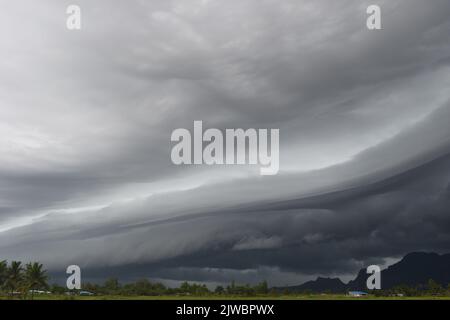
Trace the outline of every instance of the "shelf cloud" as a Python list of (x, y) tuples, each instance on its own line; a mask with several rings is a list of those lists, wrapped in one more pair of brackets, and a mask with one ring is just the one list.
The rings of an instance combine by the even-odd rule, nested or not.
[[(68, 264), (76, 264), (98, 279), (115, 272), (125, 278), (143, 276), (170, 281), (187, 280), (213, 282), (269, 280), (270, 285), (281, 285), (322, 275), (347, 275), (374, 261), (380, 264), (415, 250), (450, 251), (450, 219), (448, 215), (450, 196), (450, 41), (449, 1), (436, 0), (431, 7), (423, 1), (378, 1), (382, 11), (382, 30), (370, 31), (365, 26), (369, 1), (216, 1), (212, 0), (130, 1), (78, 1), (83, 21), (81, 30), (69, 31), (65, 24), (67, 2), (21, 0), (5, 3), (0, 15), (0, 214), (0, 259), (40, 260), (53, 272), (63, 272)], [(192, 127), (195, 120), (202, 120), (204, 128), (279, 128), (280, 150), (279, 174), (261, 177), (258, 167), (246, 165), (220, 166), (175, 166), (170, 159), (172, 130)]]

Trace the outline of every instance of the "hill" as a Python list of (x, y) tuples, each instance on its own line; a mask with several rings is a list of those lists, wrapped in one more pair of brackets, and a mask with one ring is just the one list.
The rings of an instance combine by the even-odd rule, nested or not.
[[(402, 285), (406, 285), (414, 287), (427, 284), (428, 280), (432, 279), (444, 287), (450, 284), (450, 254), (446, 254), (440, 255), (436, 253), (414, 252), (406, 255), (398, 262), (381, 271), (381, 283), (382, 289), (390, 289), (396, 286)], [(327, 292), (336, 293), (340, 293), (352, 290), (367, 290), (366, 286), (366, 282), (368, 275), (365, 269), (361, 269), (355, 278), (347, 284), (343, 283), (339, 278), (325, 278), (319, 277), (315, 280), (309, 281), (297, 286), (278, 287), (274, 289), (280, 292), (286, 291), (289, 292), (304, 292), (323, 293)]]

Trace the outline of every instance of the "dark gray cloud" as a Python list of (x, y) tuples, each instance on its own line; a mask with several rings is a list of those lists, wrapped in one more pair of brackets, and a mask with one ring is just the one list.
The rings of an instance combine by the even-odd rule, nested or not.
[[(381, 1), (383, 30), (372, 32), (365, 29), (366, 9), (371, 1), (253, 1), (79, 1), (83, 16), (82, 30), (73, 33), (65, 29), (65, 9), (70, 1), (22, 1), (8, 2), (0, 14), (0, 121), (0, 258), (39, 259), (56, 271), (71, 263), (102, 272), (113, 268), (125, 276), (144, 272), (155, 278), (179, 280), (184, 278), (213, 282), (232, 278), (253, 281), (264, 276), (276, 284), (304, 279), (317, 274), (349, 274), (371, 260), (387, 261), (411, 250), (448, 250), (448, 169), (450, 102), (450, 41), (449, 1), (437, 0), (431, 6), (422, 1)], [(193, 120), (203, 120), (206, 127), (229, 128), (280, 128), (280, 174), (272, 177), (261, 177), (256, 167), (175, 167), (170, 161), (170, 133), (177, 128), (192, 128)]]

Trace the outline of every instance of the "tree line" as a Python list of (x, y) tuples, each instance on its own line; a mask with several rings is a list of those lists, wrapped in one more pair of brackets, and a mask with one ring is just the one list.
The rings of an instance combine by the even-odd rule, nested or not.
[(0, 262), (0, 290), (5, 292), (11, 296), (18, 295), (26, 298), (29, 294), (33, 300), (34, 294), (37, 290), (48, 290), (48, 280), (47, 271), (43, 269), (43, 264), (36, 262), (31, 262), (24, 265), (19, 261), (13, 261), (9, 264), (4, 260)]
[[(159, 282), (152, 282), (145, 278), (132, 282), (121, 284), (117, 278), (111, 278), (100, 284), (86, 282), (82, 284), (82, 290), (101, 295), (145, 296), (172, 295), (200, 296), (219, 295), (235, 295), (246, 296), (265, 295), (269, 293), (268, 283), (264, 281), (253, 286), (248, 284), (244, 285), (236, 285), (234, 281), (228, 286), (216, 286), (214, 290), (209, 288), (204, 284), (183, 282), (177, 287), (168, 287)], [(52, 286), (52, 292), (62, 293), (67, 292), (66, 288), (59, 286)]]
[(389, 289), (379, 290), (374, 290), (370, 292), (377, 296), (402, 296), (409, 297), (432, 296), (450, 296), (450, 282), (446, 287), (430, 278), (426, 284), (412, 285), (399, 285)]
[[(174, 295), (199, 296), (209, 296), (213, 295), (220, 296), (272, 296), (301, 295), (330, 294), (333, 292), (314, 292), (306, 290), (300, 292), (296, 291), (295, 292), (278, 288), (269, 288), (267, 282), (263, 281), (255, 285), (239, 285), (232, 281), (230, 285), (225, 286), (219, 285), (212, 289), (203, 284), (183, 282), (179, 287), (168, 287), (159, 282), (152, 282), (147, 279), (142, 279), (129, 283), (121, 284), (117, 278), (110, 278), (101, 284), (85, 283), (82, 285), (82, 289), (100, 295), (146, 296)], [(416, 297), (425, 296), (450, 296), (450, 284), (446, 287), (431, 279), (427, 283), (415, 286), (401, 285), (389, 289), (375, 290), (369, 290), (368, 293), (381, 297), (394, 296)], [(67, 291), (67, 289), (60, 287), (59, 292)], [(340, 293), (347, 294), (347, 290)], [(54, 292), (59, 289), (53, 289)]]
[[(117, 278), (111, 278), (100, 284), (87, 282), (82, 284), (82, 290), (93, 294), (102, 295), (145, 296), (176, 295), (208, 296), (212, 295), (223, 296), (294, 295), (310, 295), (315, 293), (309, 291), (297, 292), (290, 292), (287, 288), (283, 290), (268, 287), (267, 281), (263, 281), (255, 285), (238, 285), (233, 281), (227, 286), (218, 285), (213, 289), (208, 288), (205, 284), (182, 282), (179, 287), (167, 287), (163, 283), (150, 281), (144, 278), (136, 281), (121, 284)], [(33, 298), (36, 293), (49, 293), (58, 295), (69, 294), (78, 294), (81, 290), (70, 290), (57, 284), (49, 285), (47, 271), (40, 262), (32, 262), (25, 264), (19, 261), (5, 261), (0, 261), (0, 292), (12, 297), (17, 296), (21, 298)], [(369, 293), (378, 296), (409, 296), (413, 297), (428, 296), (450, 296), (450, 284), (445, 287), (431, 279), (426, 284), (414, 286), (402, 285), (388, 289), (368, 291)]]
[(74, 294), (84, 290), (94, 294), (103, 295), (124, 295), (133, 296), (146, 295), (150, 296), (163, 295), (186, 295), (205, 296), (214, 294), (219, 295), (243, 295), (248, 296), (268, 294), (269, 290), (266, 280), (254, 286), (248, 285), (236, 285), (234, 281), (228, 286), (218, 286), (214, 289), (210, 289), (204, 284), (183, 282), (179, 287), (168, 287), (159, 282), (152, 282), (147, 279), (142, 279), (132, 282), (121, 284), (117, 278), (111, 278), (100, 284), (87, 282), (82, 284), (81, 290), (69, 290), (65, 287), (57, 284), (49, 285), (49, 276), (41, 263), (37, 262), (32, 262), (24, 264), (20, 261), (12, 261), (9, 263), (6, 260), (0, 261), (0, 292), (11, 297), (29, 298), (33, 299), (35, 294), (39, 293), (64, 294)]

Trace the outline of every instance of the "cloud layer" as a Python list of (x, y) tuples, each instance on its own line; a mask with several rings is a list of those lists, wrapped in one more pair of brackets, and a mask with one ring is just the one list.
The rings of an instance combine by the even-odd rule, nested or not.
[[(449, 159), (450, 79), (450, 4), (444, 0), (436, 0), (432, 7), (421, 1), (381, 1), (383, 30), (372, 32), (365, 28), (367, 1), (236, 1), (78, 1), (82, 11), (82, 31), (68, 31), (65, 27), (67, 1), (16, 1), (7, 3), (0, 14), (0, 132), (0, 259), (42, 260), (54, 271), (73, 263), (100, 273), (112, 268), (126, 276), (140, 275), (176, 280), (227, 281), (232, 278), (250, 282), (265, 277), (277, 286), (319, 274), (349, 274), (372, 259), (383, 262), (412, 250), (448, 250)], [(280, 173), (273, 177), (261, 177), (257, 166), (174, 166), (170, 160), (170, 133), (177, 128), (192, 128), (194, 120), (201, 120), (209, 128), (280, 128)]]

